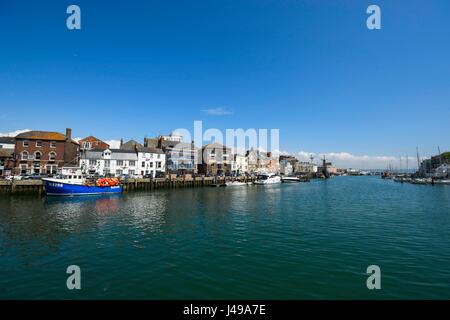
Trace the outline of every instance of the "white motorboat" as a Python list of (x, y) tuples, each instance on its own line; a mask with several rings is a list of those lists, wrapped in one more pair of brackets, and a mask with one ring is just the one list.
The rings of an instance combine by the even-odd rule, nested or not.
[(299, 178), (294, 176), (283, 176), (282, 178), (282, 182), (285, 183), (292, 183), (301, 182), (303, 181)]
[(434, 182), (435, 184), (439, 184), (450, 185), (450, 179), (442, 179), (440, 180), (435, 180)]
[(281, 183), (281, 177), (271, 173), (269, 174), (262, 174), (258, 175), (256, 181), (253, 183), (260, 185), (272, 184), (276, 184)]
[(431, 184), (432, 180), (429, 178), (415, 178), (417, 179), (413, 179), (412, 182), (414, 184)]
[(227, 187), (232, 186), (246, 186), (247, 184), (246, 182), (236, 181), (229, 181), (225, 183), (227, 184), (226, 185)]

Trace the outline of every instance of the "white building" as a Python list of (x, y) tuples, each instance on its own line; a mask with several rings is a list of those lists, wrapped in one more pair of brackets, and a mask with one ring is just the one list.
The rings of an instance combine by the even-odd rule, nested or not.
[(85, 152), (80, 160), (80, 165), (84, 172), (91, 174), (108, 175), (115, 176), (126, 175), (135, 176), (138, 172), (138, 156), (136, 152), (132, 150), (110, 149), (101, 150), (99, 149), (93, 149)]
[(234, 175), (241, 175), (246, 174), (249, 172), (248, 163), (248, 157), (238, 154), (234, 154), (233, 156), (233, 160), (231, 164), (231, 173)]
[(318, 165), (308, 162), (299, 162), (295, 164), (294, 172), (297, 173), (317, 173), (318, 171)]
[(448, 178), (450, 175), (450, 165), (445, 163), (439, 166), (439, 167), (435, 169), (435, 172), (434, 177), (441, 178)]
[(292, 165), (289, 160), (285, 159), (279, 161), (280, 169), (280, 174), (287, 176), (293, 175), (294, 169)]
[(182, 136), (175, 133), (172, 133), (168, 135), (163, 135), (159, 136), (159, 139), (161, 139), (165, 141), (179, 142), (179, 143), (183, 142), (183, 138)]
[(0, 148), (5, 149), (14, 149), (15, 147), (15, 138), (13, 137), (0, 137)]
[(166, 166), (166, 155), (161, 149), (145, 147), (139, 147), (141, 148), (136, 148), (137, 152), (138, 162), (138, 167), (137, 174), (144, 176), (150, 174), (154, 177), (159, 173), (159, 175), (165, 174)]

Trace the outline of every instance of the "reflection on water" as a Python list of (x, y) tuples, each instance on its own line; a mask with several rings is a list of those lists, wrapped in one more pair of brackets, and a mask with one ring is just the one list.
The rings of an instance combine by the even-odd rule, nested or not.
[[(325, 181), (316, 181), (309, 183), (224, 188), (176, 189), (103, 196), (75, 197), (41, 197), (17, 196), (0, 198), (0, 298), (73, 298), (64, 288), (66, 266), (72, 264), (80, 265), (87, 280), (79, 298), (195, 298), (247, 298), (251, 299), (276, 298), (450, 298), (450, 250), (450, 188), (400, 184), (371, 177), (343, 177)], [(385, 272), (383, 293), (368, 292), (365, 286), (365, 268), (370, 264), (380, 264)]]

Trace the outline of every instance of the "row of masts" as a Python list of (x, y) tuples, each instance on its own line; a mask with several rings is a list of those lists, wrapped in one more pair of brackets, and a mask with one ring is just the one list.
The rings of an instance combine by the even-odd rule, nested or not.
[[(397, 170), (395, 170), (391, 163), (388, 164), (387, 171), (391, 172), (393, 171), (397, 171), (401, 172), (403, 170), (402, 161), (402, 156), (400, 156), (399, 159), (399, 169)], [(419, 148), (417, 146), (416, 148), (417, 166), (417, 170), (419, 170), (421, 163), (424, 160), (420, 158), (419, 152)], [(410, 169), (409, 166), (409, 157), (410, 156), (406, 155), (406, 173), (408, 173)], [(442, 164), (442, 156), (439, 145), (438, 147), (438, 151), (440, 164)]]

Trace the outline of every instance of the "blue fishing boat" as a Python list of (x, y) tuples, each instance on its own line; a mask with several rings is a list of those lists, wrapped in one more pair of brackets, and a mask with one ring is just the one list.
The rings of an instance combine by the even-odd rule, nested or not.
[[(88, 183), (82, 174), (80, 168), (71, 168), (69, 169), (63, 168), (63, 173), (61, 178), (42, 178), (46, 194), (52, 196), (67, 196), (90, 195), (111, 194), (122, 193), (122, 186), (118, 184), (118, 180), (110, 179), (116, 182), (114, 185), (103, 184), (98, 181), (95, 183)], [(102, 181), (106, 179), (98, 179)]]

